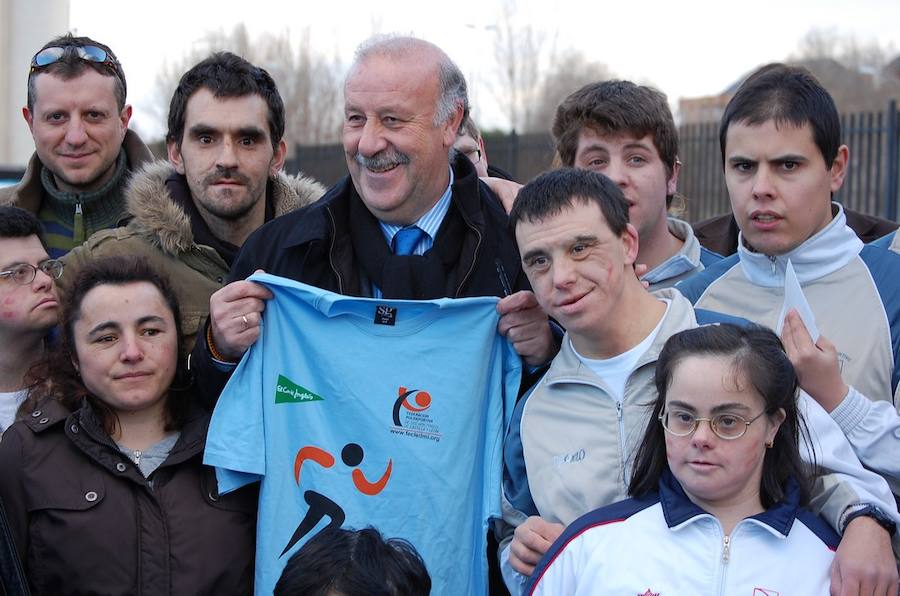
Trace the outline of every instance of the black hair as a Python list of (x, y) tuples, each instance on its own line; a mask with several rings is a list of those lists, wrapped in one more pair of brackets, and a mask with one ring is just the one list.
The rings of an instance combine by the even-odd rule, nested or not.
[(628, 211), (629, 207), (620, 188), (606, 176), (589, 170), (570, 168), (559, 168), (539, 175), (520, 189), (509, 216), (509, 224), (513, 232), (520, 221), (537, 222), (558, 214), (578, 201), (589, 203), (593, 202), (598, 205), (610, 229), (619, 237), (623, 234), (629, 221)]
[(175, 142), (180, 148), (183, 138), (187, 106), (190, 97), (198, 90), (202, 88), (208, 89), (217, 98), (232, 98), (258, 95), (265, 100), (268, 108), (268, 124), (272, 145), (276, 150), (283, 137), (285, 128), (285, 110), (283, 101), (276, 84), (267, 71), (230, 52), (216, 52), (188, 70), (181, 78), (171, 100), (168, 116), (167, 142)]
[(38, 237), (42, 245), (46, 249), (46, 244), (44, 234), (43, 226), (36, 216), (29, 211), (15, 206), (0, 206), (0, 239), (5, 238), (22, 238), (34, 235)]
[(747, 382), (765, 402), (765, 413), (771, 416), (782, 408), (786, 417), (778, 430), (771, 448), (765, 449), (760, 490), (760, 496), (763, 507), (768, 508), (783, 499), (788, 479), (793, 478), (799, 483), (801, 492), (801, 505), (809, 502), (809, 469), (800, 457), (799, 446), (800, 433), (808, 434), (797, 407), (797, 377), (780, 340), (770, 329), (751, 324), (745, 327), (732, 324), (716, 324), (703, 326), (678, 333), (668, 339), (657, 360), (655, 372), (655, 384), (658, 395), (641, 444), (637, 451), (628, 493), (639, 498), (657, 490), (662, 473), (668, 468), (665, 443), (665, 432), (658, 418), (665, 407), (667, 393), (678, 365), (690, 356), (721, 356), (731, 358), (736, 383)]
[(786, 124), (801, 128), (808, 123), (812, 130), (813, 138), (823, 158), (827, 168), (831, 169), (841, 144), (841, 132), (840, 117), (832, 96), (806, 68), (773, 63), (762, 67), (748, 77), (728, 103), (722, 117), (719, 130), (720, 148), (724, 165), (726, 148), (726, 138), (729, 127), (734, 123), (741, 123), (751, 126), (758, 126), (772, 119), (778, 127)]
[(66, 80), (70, 80), (79, 76), (88, 68), (93, 70), (104, 76), (112, 76), (115, 80), (114, 92), (119, 112), (125, 107), (127, 88), (124, 72), (119, 61), (109, 47), (88, 37), (77, 37), (69, 33), (62, 36), (57, 37), (46, 43), (36, 54), (50, 47), (71, 48), (93, 45), (103, 49), (109, 57), (111, 64), (94, 62), (82, 59), (73, 51), (66, 51), (59, 60), (47, 66), (34, 69), (29, 73), (27, 81), (27, 106), (29, 111), (33, 111), (36, 98), (36, 86), (35, 79), (41, 74), (52, 74)]
[(427, 596), (431, 590), (431, 580), (423, 560), (414, 547), (407, 541), (395, 538), (385, 540), (375, 528), (370, 527), (357, 531), (338, 528), (326, 528), (313, 537), (290, 558), (274, 590), (275, 596), (326, 596), (333, 591), (345, 596)]

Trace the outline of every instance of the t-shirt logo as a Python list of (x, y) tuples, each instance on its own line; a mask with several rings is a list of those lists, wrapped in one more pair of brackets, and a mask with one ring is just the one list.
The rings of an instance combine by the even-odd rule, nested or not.
[[(305, 490), (303, 496), (309, 508), (282, 552), (282, 557), (298, 542), (317, 526), (322, 519), (329, 517), (328, 528), (340, 528), (345, 520), (345, 511), (339, 504), (327, 496), (313, 490)], [(368, 496), (375, 496), (381, 493), (387, 485), (393, 469), (393, 461), (389, 457), (385, 470), (379, 479), (373, 482), (368, 479), (360, 468), (365, 454), (361, 445), (354, 443), (348, 443), (342, 448), (341, 457), (343, 464), (352, 470), (351, 475), (353, 486), (361, 493)], [(332, 468), (335, 464), (335, 457), (326, 450), (314, 445), (308, 445), (301, 448), (297, 453), (294, 464), (294, 475), (297, 485), (301, 487), (301, 472), (306, 462), (312, 462), (324, 468)]]
[(426, 391), (417, 389), (408, 389), (401, 385), (398, 390), (398, 396), (393, 404), (392, 417), (393, 426), (391, 428), (392, 433), (426, 439), (439, 442), (442, 436), (440, 429), (432, 416), (427, 411), (432, 407), (432, 395)]
[(324, 398), (296, 383), (284, 376), (279, 374), (275, 390), (275, 403), (300, 403), (320, 401), (324, 401)]

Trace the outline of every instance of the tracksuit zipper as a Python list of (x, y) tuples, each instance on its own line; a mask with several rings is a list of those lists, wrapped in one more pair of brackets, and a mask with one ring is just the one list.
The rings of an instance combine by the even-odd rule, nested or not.
[(777, 272), (777, 268), (776, 263), (777, 260), (775, 256), (767, 256), (770, 262), (771, 270), (773, 276), (775, 276)]
[(727, 568), (730, 557), (730, 544), (731, 540), (729, 535), (724, 535), (722, 545), (721, 557), (722, 569), (718, 594), (724, 594), (726, 572), (727, 574)]
[(626, 465), (625, 446), (625, 432), (623, 418), (623, 405), (621, 401), (616, 401), (616, 409), (619, 434), (621, 468), (627, 477), (627, 473), (625, 469)]

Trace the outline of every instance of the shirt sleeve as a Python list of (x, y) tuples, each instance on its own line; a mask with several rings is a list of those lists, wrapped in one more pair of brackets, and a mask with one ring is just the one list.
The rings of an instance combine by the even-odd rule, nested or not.
[(203, 463), (216, 467), (216, 471), (220, 494), (227, 493), (259, 479), (265, 475), (266, 461), (263, 396), (265, 364), (264, 360), (265, 330), (262, 324), (259, 338), (244, 356), (222, 392), (211, 417)]
[(892, 403), (885, 401), (872, 401), (851, 386), (848, 395), (830, 414), (847, 438), (860, 461), (869, 468), (887, 477), (895, 490), (900, 489), (900, 418)]
[(895, 500), (886, 481), (876, 473), (863, 467), (844, 434), (824, 409), (801, 389), (798, 400), (798, 407), (809, 431), (809, 437), (801, 433), (801, 454), (806, 462), (813, 462), (822, 470), (812, 494), (812, 508), (823, 516), (838, 533), (842, 532), (845, 515), (862, 504), (874, 505), (896, 522), (900, 521)]

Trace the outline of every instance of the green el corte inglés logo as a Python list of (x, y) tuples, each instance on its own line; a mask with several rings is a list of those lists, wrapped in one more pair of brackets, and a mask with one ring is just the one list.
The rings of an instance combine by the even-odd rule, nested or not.
[(293, 382), (284, 376), (279, 374), (275, 392), (275, 403), (301, 403), (319, 401), (324, 401), (324, 398), (305, 388), (300, 385)]

